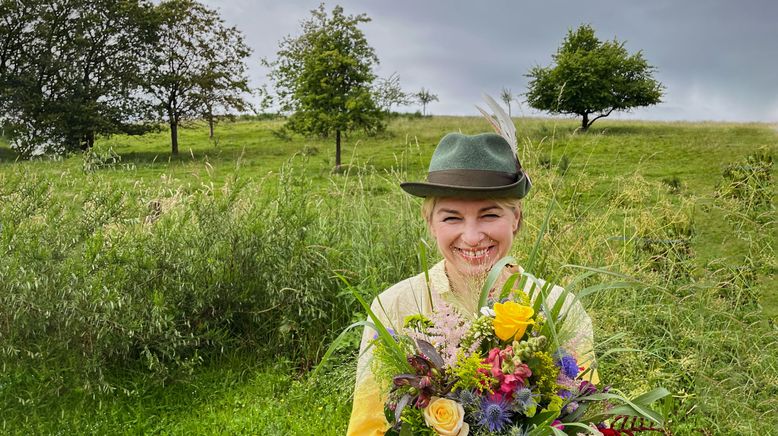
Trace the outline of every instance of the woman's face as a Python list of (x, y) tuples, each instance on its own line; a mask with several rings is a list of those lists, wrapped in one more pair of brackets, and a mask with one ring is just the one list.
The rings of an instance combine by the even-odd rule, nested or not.
[(501, 258), (509, 253), (515, 233), (520, 223), (520, 211), (502, 207), (492, 200), (478, 200), (447, 198), (440, 198), (434, 206), (429, 224), (431, 233), (437, 242), (438, 249), (447, 261), (447, 267), (453, 268), (459, 274), (466, 277), (485, 274)]

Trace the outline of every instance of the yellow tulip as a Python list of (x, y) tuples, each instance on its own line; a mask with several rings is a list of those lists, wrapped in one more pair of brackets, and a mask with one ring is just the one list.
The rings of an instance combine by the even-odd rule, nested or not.
[(493, 324), (496, 336), (504, 341), (518, 340), (523, 336), (528, 326), (534, 324), (532, 318), (534, 311), (531, 307), (522, 305), (512, 301), (508, 301), (504, 303), (495, 303), (494, 307), (495, 317)]

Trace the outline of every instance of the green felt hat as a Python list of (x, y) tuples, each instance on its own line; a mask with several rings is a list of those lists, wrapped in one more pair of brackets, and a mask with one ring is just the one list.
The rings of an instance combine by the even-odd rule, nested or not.
[(426, 182), (409, 182), (401, 183), (401, 187), (410, 194), (421, 197), (502, 198), (523, 198), (528, 192), (531, 186), (531, 181), (522, 168), (515, 153), (507, 141), (501, 135), (490, 133), (471, 135), (465, 135), (458, 133), (450, 133), (443, 137), (435, 150), (431, 159)]

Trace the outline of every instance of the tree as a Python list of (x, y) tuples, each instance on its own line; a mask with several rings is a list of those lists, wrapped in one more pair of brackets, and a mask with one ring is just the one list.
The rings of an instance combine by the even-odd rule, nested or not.
[(562, 114), (574, 114), (582, 117), (581, 129), (585, 131), (597, 119), (608, 116), (614, 111), (621, 111), (636, 107), (652, 105), (661, 102), (663, 86), (651, 76), (655, 68), (647, 63), (640, 51), (630, 56), (623, 44), (616, 40), (603, 42), (596, 38), (594, 30), (590, 25), (582, 25), (576, 31), (570, 30), (553, 58), (557, 65), (544, 68), (539, 66), (533, 67), (527, 77), (531, 78), (526, 95), (529, 105), (536, 109)]
[(0, 34), (0, 89), (3, 99), (0, 103), (4, 125), (9, 129), (13, 146), (24, 155), (42, 151), (64, 152), (92, 147), (97, 134), (129, 133), (134, 132), (142, 103), (138, 96), (139, 85), (138, 58), (144, 47), (153, 41), (148, 15), (152, 5), (145, 0), (48, 0), (30, 0), (22, 2), (4, 1), (0, 6), (3, 24)]
[(433, 94), (428, 90), (422, 87), (420, 91), (414, 94), (417, 99), (423, 106), (423, 115), (427, 116), (426, 115), (426, 105), (434, 101), (439, 101), (437, 95)]
[(507, 88), (503, 88), (500, 95), (501, 100), (507, 105), (508, 109), (508, 114), (510, 118), (511, 116), (511, 104), (514, 97), (514, 96), (511, 90)]
[(377, 79), (373, 91), (375, 102), (379, 109), (390, 114), (392, 106), (408, 105), (411, 101), (410, 96), (402, 90), (400, 83), (400, 78), (397, 73), (393, 73), (387, 78), (381, 78)]
[(243, 95), (250, 91), (247, 84), (245, 60), (250, 54), (250, 49), (246, 46), (242, 33), (234, 27), (226, 27), (223, 20), (217, 12), (194, 0), (165, 0), (156, 7), (159, 24), (158, 34), (159, 38), (158, 46), (147, 54), (147, 92), (154, 97), (154, 103), (158, 116), (165, 120), (170, 127), (172, 155), (178, 154), (178, 128), (182, 122), (203, 115), (209, 120), (212, 133), (214, 113), (218, 108), (243, 110), (246, 105)]
[(365, 15), (345, 15), (342, 7), (335, 6), (330, 17), (322, 4), (316, 9), (311, 11), (312, 16), (302, 23), (302, 34), (296, 37), (287, 36), (280, 42), (276, 60), (272, 62), (265, 60), (263, 64), (271, 69), (269, 76), (274, 84), (282, 112), (292, 112), (285, 126), (300, 134), (327, 137), (335, 132), (336, 151), (335, 168), (339, 170), (341, 163), (341, 134), (358, 129), (372, 132), (383, 128), (383, 114), (375, 102), (371, 87), (375, 78), (372, 67), (380, 61), (358, 26), (371, 20)]

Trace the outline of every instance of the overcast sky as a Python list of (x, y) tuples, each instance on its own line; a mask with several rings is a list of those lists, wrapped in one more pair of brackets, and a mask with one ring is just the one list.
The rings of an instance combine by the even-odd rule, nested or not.
[[(373, 20), (361, 27), (380, 60), (376, 73), (383, 78), (397, 71), (405, 91), (415, 91), (424, 86), (438, 95), (440, 101), (429, 104), (428, 111), (434, 114), (477, 115), (474, 105), (481, 102), (484, 91), (496, 98), (505, 86), (516, 94), (525, 93), (528, 80), (524, 75), (535, 65), (548, 66), (568, 29), (587, 23), (592, 24), (601, 40), (616, 38), (624, 43), (630, 53), (643, 49), (646, 60), (658, 69), (654, 76), (666, 87), (664, 103), (613, 117), (658, 120), (778, 121), (778, 0), (654, 0), (650, 1), (602, 0), (574, 1), (569, 0), (519, 1), (406, 0), (364, 1), (343, 0), (338, 2), (324, 2), (328, 11), (339, 3), (347, 14), (366, 13)], [(269, 1), (231, 0), (204, 0), (208, 4), (220, 10), (227, 24), (237, 26), (246, 36), (247, 42), (254, 50), (250, 67), (253, 85), (268, 83), (260, 58), (274, 59), (280, 40), (287, 35), (300, 35), (300, 24), (320, 2), (303, 0)], [(526, 115), (534, 114), (524, 102), (520, 111)], [(405, 110), (415, 110), (421, 107), (411, 106)]]

